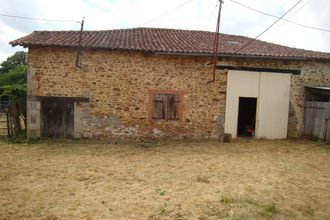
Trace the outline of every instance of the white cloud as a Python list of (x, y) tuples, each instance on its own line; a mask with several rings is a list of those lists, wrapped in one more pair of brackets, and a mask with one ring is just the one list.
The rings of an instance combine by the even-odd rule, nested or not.
[[(137, 27), (169, 11), (186, 1), (183, 0), (169, 0), (165, 1), (147, 0), (59, 0), (55, 1), (47, 0), (0, 0), (0, 13), (31, 17), (72, 20), (80, 20), (85, 17), (85, 28), (91, 30)], [(155, 27), (189, 29), (214, 31), (216, 21), (218, 0), (192, 0), (191, 2), (144, 26)], [(260, 39), (289, 46), (330, 52), (330, 33), (322, 32), (299, 27), (282, 21), (277, 24)], [(275, 19), (254, 12), (233, 3), (229, 0), (225, 0), (222, 11), (221, 24), (221, 33), (237, 34), (254, 37), (272, 23)], [(0, 17), (0, 62), (20, 48), (10, 48), (9, 41), (23, 36), (30, 33), (34, 30), (79, 30), (80, 25), (75, 23), (60, 23), (24, 20), (4, 17)], [(287, 18), (303, 24), (330, 29), (330, 20), (327, 16), (330, 12), (330, 6), (327, 0), (304, 0), (298, 7), (289, 14)], [(272, 1), (256, 0), (236, 0), (242, 3), (263, 11), (280, 16), (298, 0), (282, 0)]]
[(19, 50), (22, 50), (22, 48), (14, 48), (9, 45), (9, 41), (10, 41), (18, 36), (21, 36), (26, 34), (14, 29), (11, 27), (4, 24), (3, 23), (0, 27), (0, 33), (6, 33), (4, 34), (0, 34), (0, 61), (3, 60), (5, 60), (8, 56), (9, 55)]

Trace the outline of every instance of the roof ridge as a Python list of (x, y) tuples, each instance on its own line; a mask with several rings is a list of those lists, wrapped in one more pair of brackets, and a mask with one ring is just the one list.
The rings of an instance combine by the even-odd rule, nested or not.
[[(192, 30), (164, 28), (142, 27), (134, 27), (130, 28), (103, 30), (85, 30), (84, 33), (88, 33), (83, 38), (82, 45), (86, 48), (92, 48), (116, 50), (130, 50), (150, 52), (171, 53), (181, 53), (212, 54), (214, 37), (214, 32), (202, 30)], [(274, 43), (245, 36), (232, 34), (220, 33), (220, 38), (219, 53), (226, 54), (271, 57), (286, 57), (299, 58), (322, 59), (330, 60), (330, 52), (324, 52), (292, 47)], [(76, 47), (79, 30), (57, 30), (53, 31), (47, 30), (37, 30), (26, 36), (10, 42), (13, 46), (20, 45), (25, 47), (34, 46), (49, 46)], [(239, 48), (251, 41), (254, 40), (252, 43), (240, 51), (235, 53)]]
[[(147, 30), (145, 29), (156, 30), (172, 31), (176, 31), (193, 32), (202, 32), (213, 33), (215, 32), (204, 30), (192, 30), (184, 29), (166, 28), (161, 28), (143, 27), (135, 27), (131, 28), (127, 28), (109, 29), (89, 30), (85, 30), (83, 31), (94, 32), (100, 32), (117, 31), (122, 31), (139, 30)], [(36, 30), (32, 32), (80, 32), (80, 30)], [(220, 34), (225, 34), (223, 33), (222, 33)]]

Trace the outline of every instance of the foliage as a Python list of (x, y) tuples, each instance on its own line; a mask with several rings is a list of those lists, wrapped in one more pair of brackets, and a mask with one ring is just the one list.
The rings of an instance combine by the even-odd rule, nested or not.
[(25, 131), (21, 131), (15, 135), (11, 135), (6, 137), (2, 137), (1, 139), (6, 142), (12, 144), (33, 144), (41, 142), (39, 138), (28, 138)]
[(21, 52), (17, 52), (12, 56), (10, 57), (5, 61), (1, 63), (1, 67), (0, 83), (0, 87), (4, 90), (3, 94), (9, 96), (12, 100), (19, 101), (25, 101), (26, 99), (26, 80), (27, 82), (26, 74), (27, 70), (26, 61), (26, 52), (20, 51)]
[(17, 102), (22, 103), (26, 101), (26, 84), (21, 85), (17, 85), (13, 84), (15, 85), (10, 85), (2, 87), (4, 89), (4, 93), (2, 94), (9, 96), (11, 101), (13, 102)]
[(15, 67), (14, 69), (11, 69), (7, 72), (1, 75), (0, 76), (0, 87), (16, 84), (23, 85), (21, 84), (26, 84), (26, 73), (27, 69), (26, 65), (22, 65), (22, 66)]
[(8, 57), (7, 60), (1, 63), (0, 76), (0, 83), (1, 95), (5, 95), (9, 97), (10, 102), (10, 106), (8, 108), (11, 116), (13, 120), (12, 119), (14, 130), (16, 135), (20, 134), (22, 131), (21, 121), (20, 118), (24, 118), (25, 129), (26, 127), (26, 95), (27, 95), (26, 91), (27, 73), (26, 75), (27, 70), (26, 59), (27, 61), (27, 56), (26, 52), (21, 51), (16, 53), (12, 56)]
[(0, 76), (0, 86), (3, 90), (3, 95), (7, 95), (11, 98), (9, 99), (19, 102), (25, 102), (26, 98), (26, 70), (27, 70), (26, 66), (20, 66), (10, 70), (8, 72), (1, 75)]
[(1, 63), (0, 66), (1, 66), (0, 70), (0, 74), (6, 73), (10, 70), (14, 69), (21, 66), (26, 66), (27, 62), (27, 53), (23, 51), (18, 51), (13, 55), (7, 58), (7, 60)]

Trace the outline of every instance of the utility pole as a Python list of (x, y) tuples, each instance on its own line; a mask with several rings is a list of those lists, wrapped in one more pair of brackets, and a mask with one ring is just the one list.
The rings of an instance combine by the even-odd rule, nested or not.
[(213, 79), (210, 81), (208, 82), (215, 82), (215, 77), (216, 67), (218, 55), (219, 38), (220, 26), (220, 21), (222, 5), (224, 3), (223, 0), (219, 0), (219, 8), (217, 22), (216, 27), (216, 31), (214, 35), (214, 39), (213, 54), (212, 62), (213, 68)]
[(79, 61), (81, 60), (79, 59), (82, 54), (81, 49), (82, 38), (84, 23), (84, 17), (81, 22), (81, 28), (79, 36), (79, 39), (77, 52), (76, 63), (76, 67), (80, 68), (81, 69), (82, 67)]

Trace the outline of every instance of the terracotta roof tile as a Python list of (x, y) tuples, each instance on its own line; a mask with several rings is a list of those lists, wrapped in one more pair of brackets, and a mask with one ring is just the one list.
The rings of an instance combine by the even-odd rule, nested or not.
[[(205, 31), (178, 30), (174, 29), (146, 28), (135, 28), (131, 29), (124, 29), (97, 31), (83, 31), (82, 46), (85, 48), (94, 48), (114, 50), (128, 50), (163, 53), (178, 53), (187, 54), (191, 53), (203, 55), (207, 55), (211, 54), (213, 49), (214, 33)], [(219, 43), (219, 54), (270, 57), (277, 57), (285, 59), (296, 58), (301, 58), (323, 60), (330, 61), (330, 53), (321, 52), (292, 48), (257, 40), (238, 52), (234, 52), (239, 48), (251, 41), (251, 38), (236, 35), (220, 34)], [(12, 46), (20, 45), (25, 47), (42, 46), (78, 47), (79, 31), (35, 31), (31, 34), (10, 42)]]

